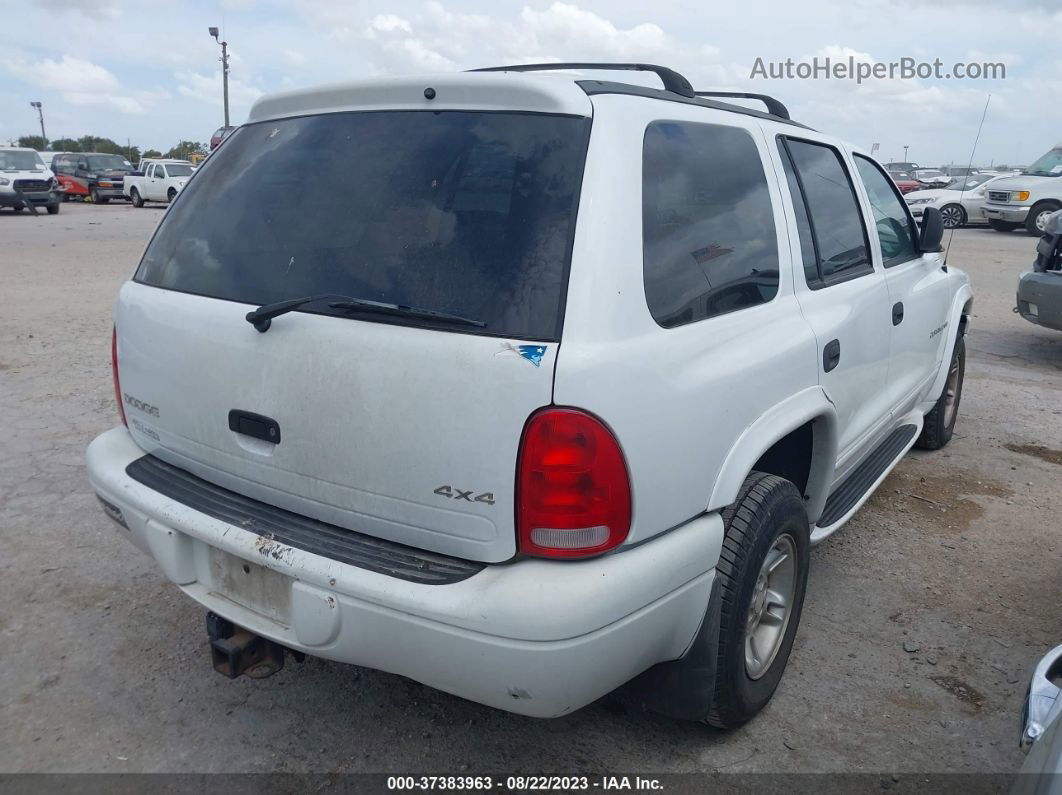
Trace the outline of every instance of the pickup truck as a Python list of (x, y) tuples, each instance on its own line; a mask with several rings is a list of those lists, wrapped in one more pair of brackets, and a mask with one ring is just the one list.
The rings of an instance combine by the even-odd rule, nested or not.
[[(628, 682), (644, 707), (728, 729), (746, 722), (766, 704), (782, 676), (800, 620), (813, 545), (825, 542), (854, 515), (911, 447), (941, 449), (951, 437), (960, 403), (972, 293), (967, 275), (943, 259), (941, 212), (930, 206), (918, 225), (896, 187), (870, 153), (794, 121), (781, 101), (760, 95), (767, 112), (727, 102), (724, 92), (696, 92), (685, 77), (661, 65), (615, 64), (607, 69), (656, 71), (663, 88), (523, 73), (603, 65), (551, 64), (356, 82), (264, 97), (166, 213), (116, 305), (111, 360), (121, 422), (87, 448), (88, 479), (120, 535), (157, 560), (165, 577), (204, 608), (213, 666), (226, 677), (270, 675), (291, 652), (386, 670), (494, 707), (541, 718), (568, 714)], [(900, 559), (890, 577), (910, 576)]]
[(124, 194), (136, 208), (143, 207), (146, 201), (171, 202), (187, 182), (193, 172), (193, 166), (187, 160), (150, 160), (141, 162), (141, 169), (125, 178)]

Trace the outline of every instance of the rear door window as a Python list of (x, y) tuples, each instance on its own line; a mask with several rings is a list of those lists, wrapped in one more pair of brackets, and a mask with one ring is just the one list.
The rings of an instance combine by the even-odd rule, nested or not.
[[(447, 111), (381, 111), (310, 116), (244, 125), (208, 161), (165, 216), (135, 277), (146, 284), (254, 305), (326, 293), (445, 312), (485, 322), (475, 333), (535, 340), (559, 339), (575, 215), (590, 126), (589, 119), (544, 114)], [(408, 319), (376, 314), (358, 319), (471, 331), (425, 318)], [(338, 314), (323, 303), (308, 305), (304, 311)]]
[(779, 275), (777, 241), (774, 214), (762, 160), (752, 136), (742, 128), (700, 123), (661, 121), (648, 125), (643, 142), (643, 273), (647, 304), (655, 321), (667, 329), (771, 301), (777, 293)]

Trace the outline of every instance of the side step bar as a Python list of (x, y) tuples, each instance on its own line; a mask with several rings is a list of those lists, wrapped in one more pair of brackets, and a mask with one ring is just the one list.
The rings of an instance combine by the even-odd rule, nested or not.
[(919, 429), (917, 425), (907, 424), (898, 427), (887, 436), (872, 453), (831, 492), (813, 534), (813, 541), (820, 529), (829, 528), (836, 524), (852, 511), (869, 493), (885, 472), (891, 468), (913, 443)]

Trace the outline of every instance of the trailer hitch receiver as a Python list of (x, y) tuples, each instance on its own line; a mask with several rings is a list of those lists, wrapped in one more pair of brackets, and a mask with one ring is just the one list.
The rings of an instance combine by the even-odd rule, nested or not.
[(207, 615), (207, 629), (210, 640), (212, 661), (215, 670), (233, 680), (243, 674), (256, 679), (266, 678), (282, 669), (284, 665), (284, 647), (272, 641), (254, 634), (209, 611)]

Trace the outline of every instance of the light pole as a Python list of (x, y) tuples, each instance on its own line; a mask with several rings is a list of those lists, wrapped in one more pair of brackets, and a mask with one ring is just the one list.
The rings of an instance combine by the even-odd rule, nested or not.
[(904, 148), (904, 161), (907, 162), (908, 153), (909, 145), (905, 145)]
[(38, 101), (31, 101), (30, 103), (31, 107), (35, 108), (38, 112), (41, 129), (42, 138), (44, 142), (44, 147), (47, 148), (47, 140), (43, 118), (42, 102)]
[(229, 128), (229, 112), (228, 83), (229, 65), (226, 41), (219, 41), (219, 28), (212, 26), (208, 28), (209, 34), (219, 43), (222, 49), (222, 54), (221, 59), (223, 67), (223, 86), (224, 108), (224, 127)]

